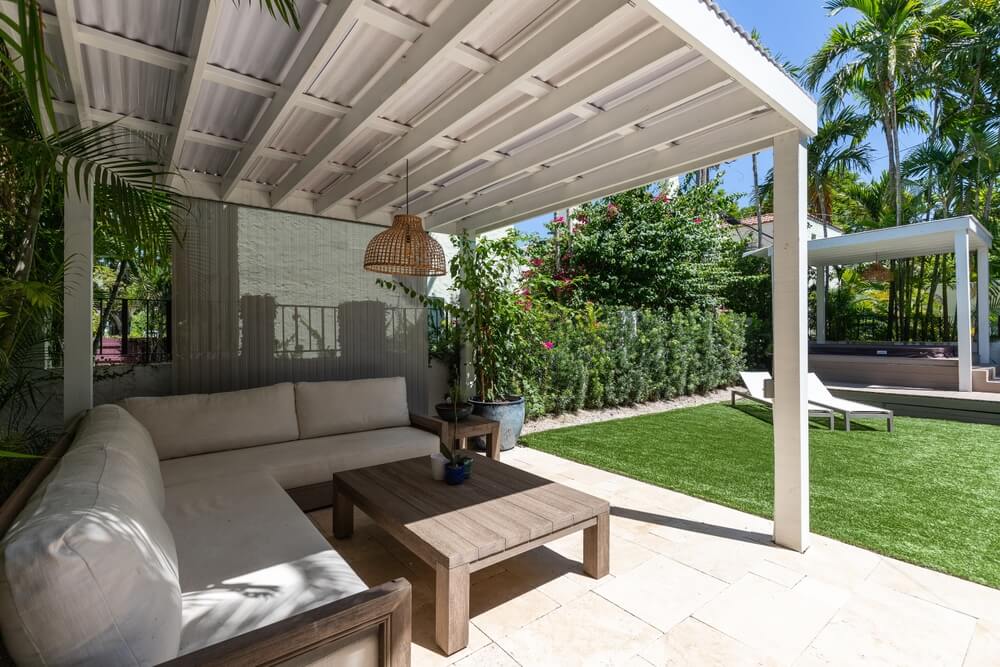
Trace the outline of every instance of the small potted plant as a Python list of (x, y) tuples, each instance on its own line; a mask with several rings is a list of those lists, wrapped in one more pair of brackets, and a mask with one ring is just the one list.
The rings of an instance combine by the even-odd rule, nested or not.
[(445, 467), (445, 481), (450, 485), (459, 485), (463, 483), (466, 478), (466, 466), (464, 457), (456, 450), (452, 450), (442, 447), (442, 452), (449, 460)]
[(472, 404), (463, 400), (460, 388), (453, 384), (444, 398), (445, 400), (435, 405), (435, 410), (440, 418), (451, 423), (456, 423), (465, 419), (472, 414), (473, 408)]

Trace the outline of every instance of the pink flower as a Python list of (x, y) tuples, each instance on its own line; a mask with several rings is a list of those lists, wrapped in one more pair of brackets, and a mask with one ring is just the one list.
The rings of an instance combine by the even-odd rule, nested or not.
[(559, 217), (554, 218), (553, 222), (556, 224), (560, 224), (564, 222), (566, 217), (562, 216), (557, 216)]
[(607, 211), (608, 215), (613, 217), (619, 215), (619, 209), (614, 203), (609, 203), (607, 207)]
[(549, 350), (553, 349), (555, 345), (554, 342), (550, 341), (546, 341), (544, 342), (543, 343), (543, 347), (548, 350)]
[(702, 222), (702, 218), (701, 217), (697, 217), (692, 221), (696, 224), (700, 224)]
[(669, 203), (671, 200), (669, 196), (664, 192), (661, 192), (656, 198), (657, 201), (665, 203)]
[(534, 258), (531, 260), (531, 264), (536, 267), (540, 267), (543, 265), (544, 261), (540, 258)]

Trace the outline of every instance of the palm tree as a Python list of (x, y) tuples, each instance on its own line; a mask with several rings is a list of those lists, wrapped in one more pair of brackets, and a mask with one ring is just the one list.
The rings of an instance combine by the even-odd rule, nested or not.
[(868, 120), (854, 107), (848, 106), (840, 109), (823, 121), (815, 137), (810, 140), (807, 150), (808, 158), (808, 181), (810, 206), (823, 222), (825, 238), (832, 210), (833, 192), (840, 180), (840, 175), (847, 171), (870, 172), (872, 148), (863, 142), (868, 132)]
[(928, 39), (936, 33), (938, 18), (929, 14), (924, 0), (828, 0), (826, 8), (832, 16), (849, 9), (859, 13), (860, 17), (855, 23), (837, 25), (818, 52), (811, 57), (805, 67), (804, 82), (813, 90), (822, 90), (821, 105), (826, 113), (843, 105), (852, 95), (868, 108), (871, 120), (881, 125), (887, 146), (896, 226), (903, 223), (903, 189), (899, 135), (901, 127), (921, 119), (920, 109), (914, 104), (925, 93), (920, 87), (921, 54)]

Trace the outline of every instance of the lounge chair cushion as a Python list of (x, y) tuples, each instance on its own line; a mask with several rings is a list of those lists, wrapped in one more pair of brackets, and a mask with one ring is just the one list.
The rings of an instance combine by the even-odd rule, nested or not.
[(230, 392), (125, 399), (120, 403), (147, 428), (153, 439), (160, 458), (164, 460), (197, 455), (206, 453), (289, 441), (299, 437), (295, 403), (295, 392), (290, 382), (266, 387)]
[(233, 637), (368, 588), (272, 477), (262, 473), (227, 475), (167, 487), (166, 519), (177, 540), (183, 599), (183, 628), (180, 641), (181, 654)]
[(405, 379), (401, 377), (356, 380), (297, 383), (295, 387), (295, 400), (298, 417), (299, 437), (306, 438), (406, 426), (410, 424), (406, 392)]
[(6, 647), (17, 664), (155, 664), (176, 656), (181, 633), (181, 595), (174, 539), (161, 513), (164, 492), (151, 442), (144, 429), (119, 407), (108, 405), (93, 409), (81, 424), (78, 437), (48, 478), (37, 490), (0, 544), (0, 620)]
[(431, 454), (439, 450), (439, 441), (436, 435), (407, 426), (301, 440), (164, 461), (160, 465), (167, 487), (189, 481), (201, 479), (212, 479), (251, 472), (263, 472), (273, 477), (281, 487), (288, 489), (330, 481), (333, 472), (373, 465)]

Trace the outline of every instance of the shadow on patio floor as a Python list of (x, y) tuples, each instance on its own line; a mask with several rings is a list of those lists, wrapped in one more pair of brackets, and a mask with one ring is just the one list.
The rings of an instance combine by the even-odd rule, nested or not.
[(733, 528), (638, 510), (617, 506), (611, 506), (611, 515), (642, 522), (738, 541), (767, 544), (772, 544), (772, 535)]

